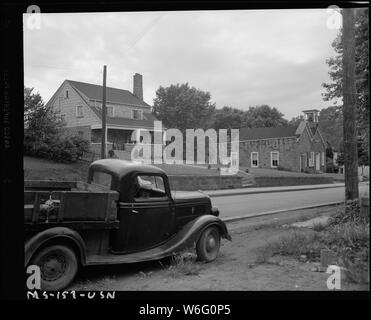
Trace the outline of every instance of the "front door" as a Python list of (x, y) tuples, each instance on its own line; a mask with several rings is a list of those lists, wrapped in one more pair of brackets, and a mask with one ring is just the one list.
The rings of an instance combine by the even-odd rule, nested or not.
[(300, 167), (300, 172), (304, 172), (305, 164), (304, 154), (301, 154), (300, 157), (300, 161), (299, 165)]
[(316, 171), (320, 171), (320, 153), (316, 153)]
[(175, 219), (175, 211), (173, 202), (170, 196), (169, 188), (165, 184), (165, 180), (162, 176), (156, 175), (138, 175), (134, 177), (132, 195), (132, 201), (129, 203), (121, 204), (120, 207), (122, 221), (120, 222), (123, 227), (121, 237), (121, 243), (117, 244), (121, 247), (120, 251), (131, 252), (149, 249), (164, 242), (172, 236), (174, 227)]

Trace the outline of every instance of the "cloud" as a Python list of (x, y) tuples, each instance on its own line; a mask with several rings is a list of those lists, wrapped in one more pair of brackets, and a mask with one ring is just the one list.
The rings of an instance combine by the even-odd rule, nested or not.
[(276, 107), (289, 118), (298, 115), (301, 109), (312, 107), (320, 108), (326, 106), (321, 97), (321, 82), (329, 81), (325, 59), (334, 54), (331, 44), (338, 31), (326, 28), (327, 10), (266, 10), (252, 11), (235, 11), (140, 12), (122, 13), (42, 14), (42, 27), (38, 30), (24, 29), (24, 51), (25, 85), (35, 87), (47, 101), (65, 78), (94, 83), (101, 83), (103, 64), (107, 65), (108, 72), (107, 85), (132, 90), (132, 76), (136, 71), (144, 75), (144, 99), (151, 104), (158, 86), (187, 82), (192, 86), (210, 92), (213, 100), (219, 108), (226, 105), (242, 108), (265, 103)]

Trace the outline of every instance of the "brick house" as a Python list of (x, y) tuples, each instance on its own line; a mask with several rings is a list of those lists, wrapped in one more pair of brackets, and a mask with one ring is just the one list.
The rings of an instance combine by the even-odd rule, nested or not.
[(314, 109), (302, 111), (305, 116), (302, 122), (297, 126), (277, 127), (255, 128), (244, 128), (240, 129), (240, 141), (239, 160), (240, 166), (245, 166), (251, 168), (269, 168), (276, 169), (280, 167), (284, 169), (299, 172), (326, 172), (326, 144), (322, 136), (318, 121), (319, 110)]
[[(66, 122), (65, 133), (70, 134), (78, 134), (91, 142), (91, 150), (95, 152), (100, 152), (100, 148), (102, 129), (102, 86), (93, 84), (69, 80), (65, 80), (52, 97), (47, 104), (58, 110)], [(143, 86), (142, 75), (136, 73), (133, 77), (133, 92), (126, 90), (108, 87), (106, 89), (107, 123), (106, 121), (107, 133), (107, 149), (114, 143), (117, 149), (130, 151), (133, 145), (132, 137), (132, 132), (136, 129), (146, 129), (153, 135), (155, 117), (151, 112), (151, 106), (143, 100)]]

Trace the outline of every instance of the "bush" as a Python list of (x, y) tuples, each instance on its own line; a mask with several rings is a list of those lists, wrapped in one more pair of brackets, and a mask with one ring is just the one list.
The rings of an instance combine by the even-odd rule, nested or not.
[(277, 170), (282, 171), (293, 171), (291, 169), (283, 167), (284, 166), (279, 165), (277, 168)]
[(326, 165), (326, 172), (329, 173), (335, 173), (335, 166), (332, 162), (328, 162)]
[(368, 283), (369, 281), (368, 273), (369, 269), (369, 217), (363, 217), (360, 212), (360, 207), (357, 200), (347, 202), (347, 205), (330, 218), (329, 228), (324, 240), (328, 246), (338, 255), (341, 264), (345, 267), (348, 278), (354, 282), (359, 283)]
[(171, 264), (167, 269), (171, 277), (175, 278), (186, 275), (187, 276), (198, 275), (202, 269), (201, 264), (197, 263), (196, 260), (196, 256), (193, 255), (185, 252), (173, 256)]
[(303, 172), (308, 174), (313, 173), (313, 170), (309, 168), (305, 168)]
[(89, 142), (83, 139), (78, 136), (60, 138), (62, 137), (54, 137), (40, 142), (40, 141), (35, 142), (30, 139), (25, 139), (24, 147), (24, 151), (25, 155), (35, 156), (40, 158), (44, 158), (60, 162), (73, 162), (81, 158), (84, 152), (88, 151), (89, 147)]
[(363, 224), (368, 223), (369, 219), (369, 217), (367, 217), (361, 216), (360, 206), (357, 199), (352, 201), (348, 201), (348, 202), (345, 207), (341, 207), (340, 210), (338, 210), (336, 214), (330, 217), (329, 224), (331, 226), (333, 226), (350, 222), (354, 222), (358, 224)]

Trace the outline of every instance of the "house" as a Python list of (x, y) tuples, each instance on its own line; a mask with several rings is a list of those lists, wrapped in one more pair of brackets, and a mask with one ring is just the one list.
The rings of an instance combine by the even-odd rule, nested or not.
[(313, 109), (303, 111), (305, 116), (298, 126), (254, 128), (244, 128), (240, 129), (240, 141), (239, 160), (240, 166), (245, 166), (251, 168), (270, 168), (275, 169), (279, 168), (299, 172), (325, 172), (326, 168), (326, 144), (322, 136), (318, 121), (319, 110)]
[[(102, 131), (102, 101), (103, 87), (99, 85), (70, 80), (65, 80), (58, 89), (47, 104), (52, 106), (55, 110), (59, 111), (62, 117), (66, 121), (65, 133), (70, 134), (77, 134), (91, 142), (91, 151), (100, 152), (100, 147)], [(133, 146), (132, 133), (135, 129), (146, 129), (153, 135), (155, 117), (151, 112), (151, 106), (143, 100), (143, 84), (142, 75), (136, 73), (133, 77), (133, 93), (127, 90), (108, 87), (106, 89), (106, 99), (107, 115), (106, 119), (107, 135), (107, 144), (108, 150), (114, 142), (116, 148), (121, 150), (128, 149)]]

